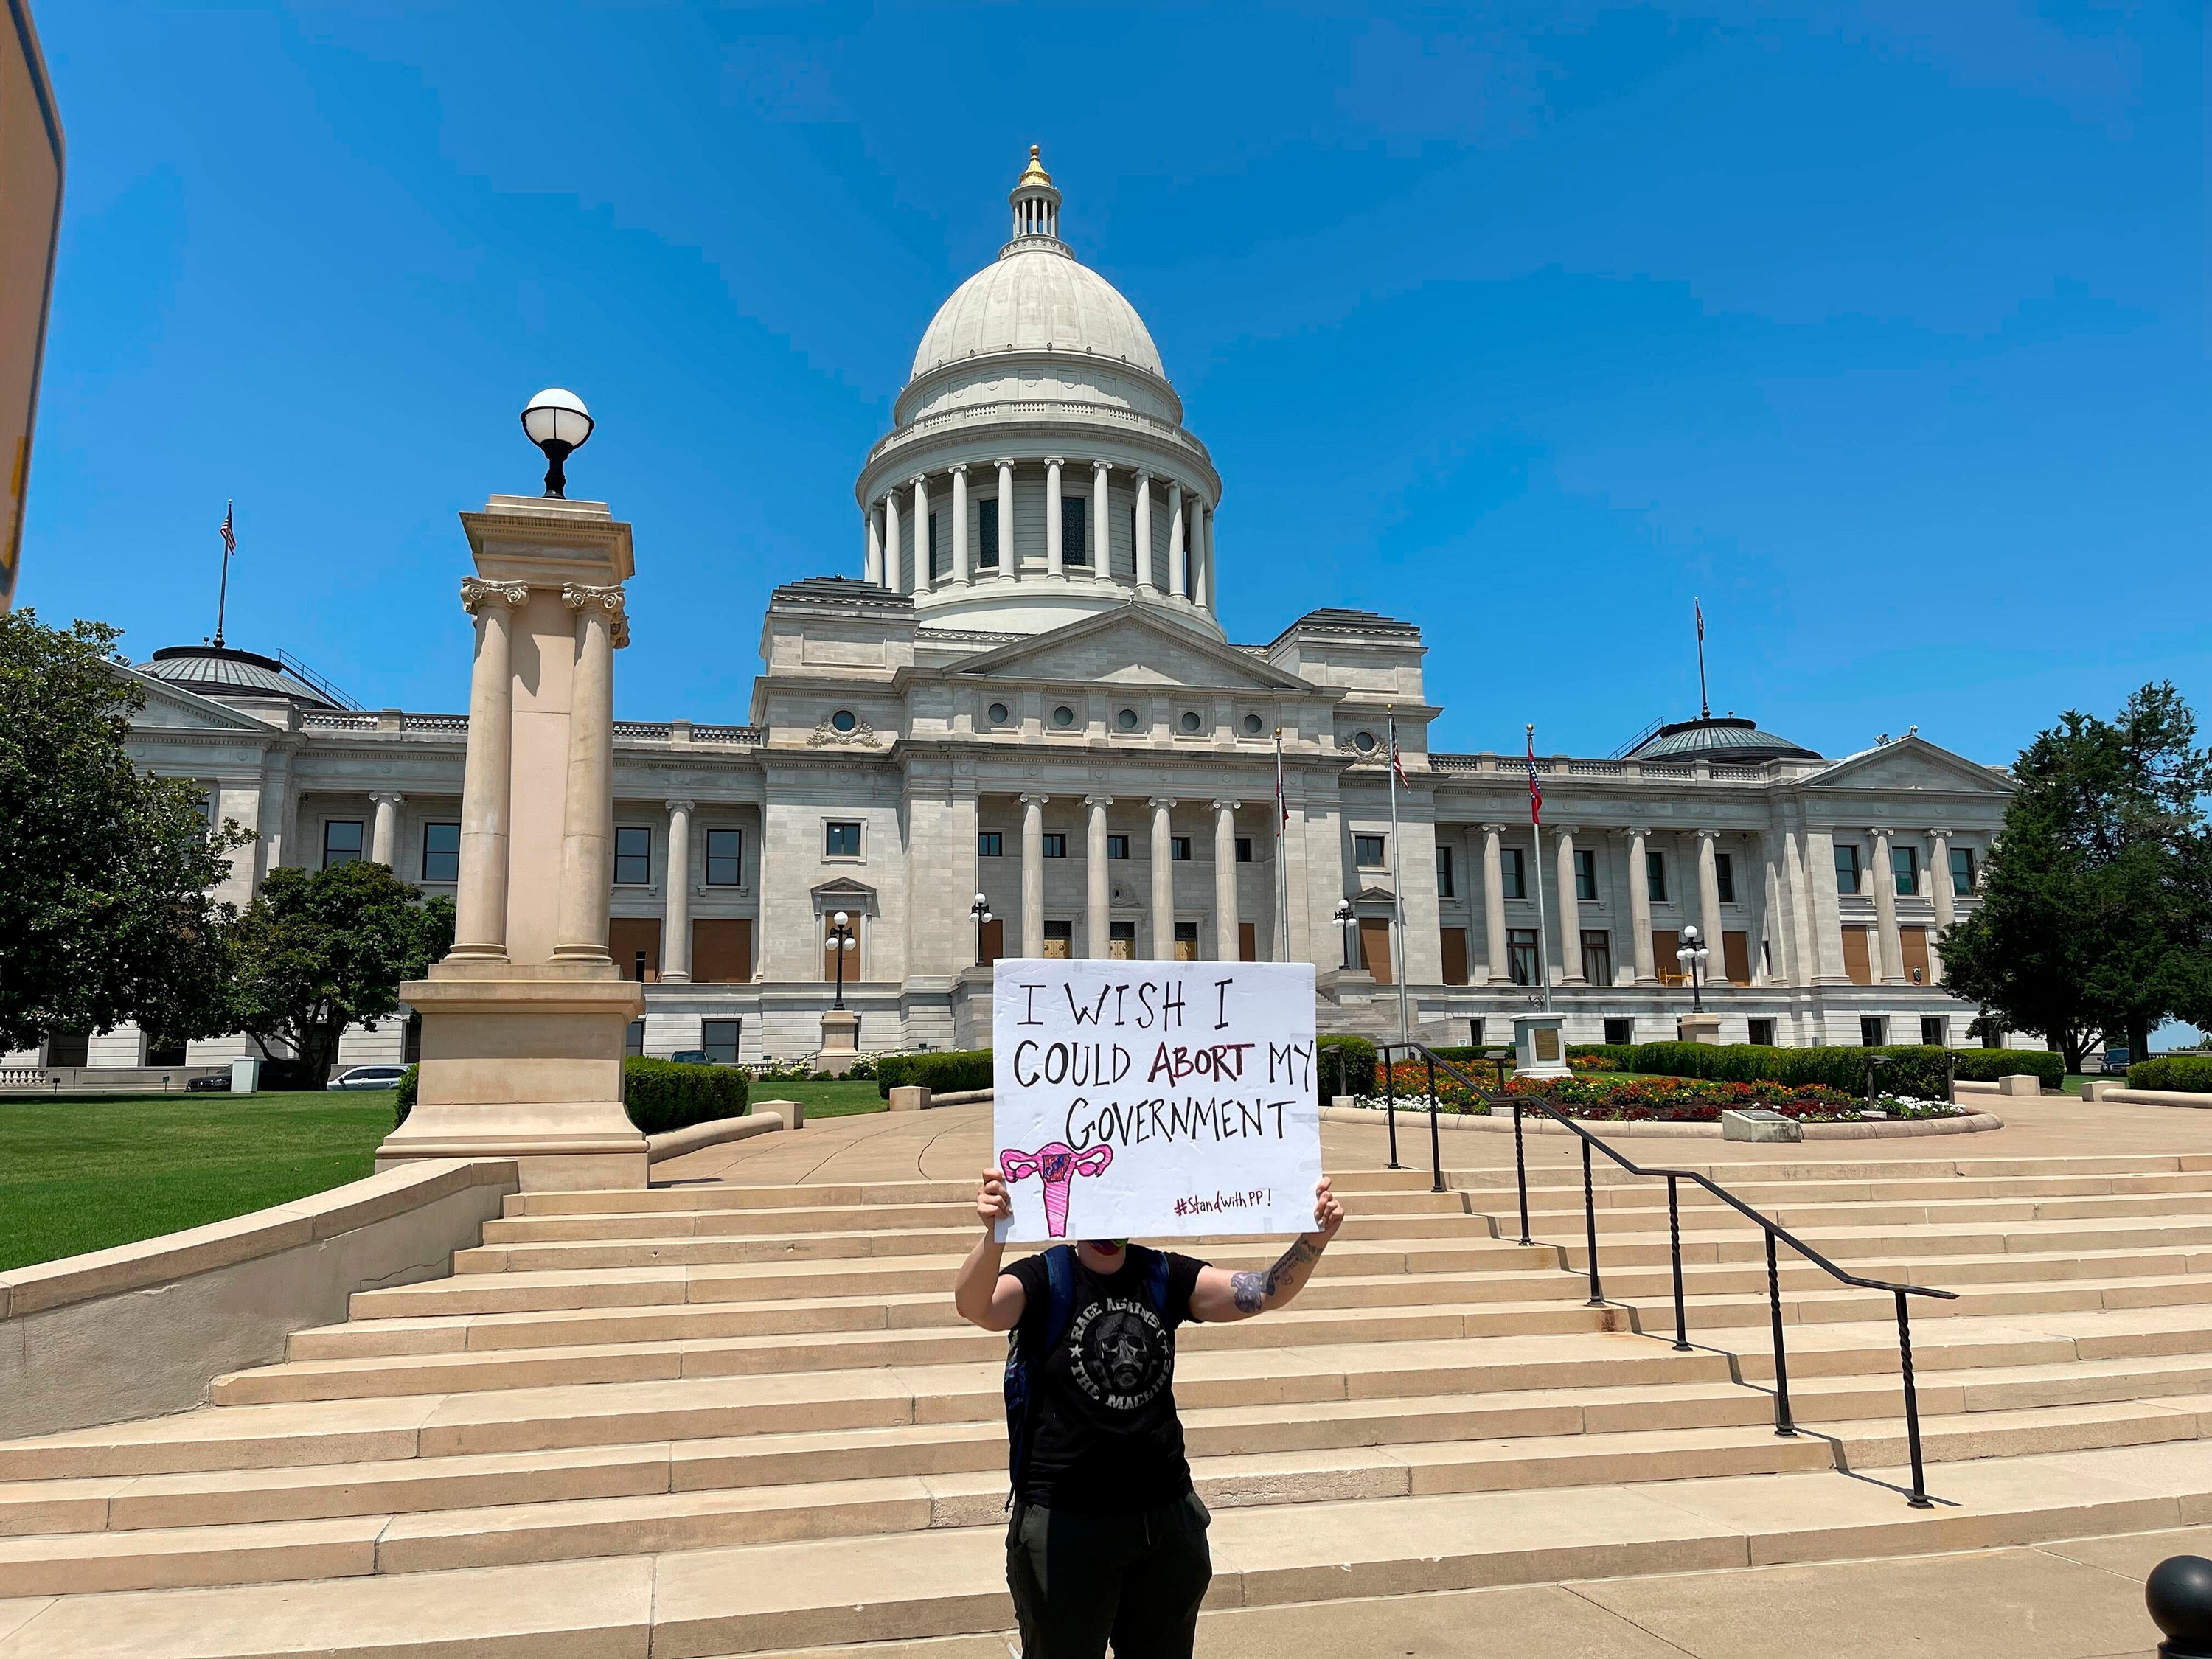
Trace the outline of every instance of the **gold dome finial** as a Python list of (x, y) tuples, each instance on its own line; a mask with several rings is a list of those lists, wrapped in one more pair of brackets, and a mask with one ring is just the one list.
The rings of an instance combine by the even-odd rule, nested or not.
[(1031, 144), (1028, 166), (1018, 183), (1018, 187), (1036, 184), (1050, 185), (1052, 182), (1050, 175), (1041, 165), (1041, 145)]

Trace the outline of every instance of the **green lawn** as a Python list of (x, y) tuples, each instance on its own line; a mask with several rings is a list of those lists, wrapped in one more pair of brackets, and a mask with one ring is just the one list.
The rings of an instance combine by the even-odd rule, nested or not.
[(0, 1270), (122, 1244), (229, 1218), (330, 1188), (371, 1174), (374, 1150), (392, 1127), (394, 1098), (391, 1091), (269, 1092), (236, 1098), (222, 1093), (0, 1098)]
[(872, 1080), (838, 1080), (817, 1082), (777, 1082), (756, 1080), (750, 1087), (753, 1100), (789, 1099), (803, 1104), (808, 1120), (884, 1111), (889, 1104), (878, 1093), (878, 1085)]

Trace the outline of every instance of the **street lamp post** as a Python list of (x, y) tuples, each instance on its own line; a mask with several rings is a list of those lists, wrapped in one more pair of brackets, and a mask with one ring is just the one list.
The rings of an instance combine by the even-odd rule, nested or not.
[(976, 963), (979, 967), (984, 963), (984, 949), (983, 929), (994, 918), (989, 911), (986, 896), (979, 892), (975, 896), (969, 910), (975, 921), (976, 933)]
[(1710, 950), (1703, 943), (1698, 929), (1693, 925), (1686, 925), (1680, 933), (1681, 945), (1674, 955), (1689, 975), (1693, 994), (1693, 1012), (1702, 1013), (1701, 983), (1703, 965), (1710, 959)]
[(595, 424), (580, 398), (562, 388), (547, 388), (536, 395), (523, 412), (520, 419), (530, 441), (544, 451), (549, 464), (544, 481), (544, 498), (565, 499), (564, 463), (568, 456), (587, 441)]
[(857, 939), (851, 927), (848, 914), (841, 910), (834, 915), (829, 933), (836, 953), (836, 994), (833, 1007), (837, 1012), (843, 1012), (842, 990), (846, 955), (857, 949)]
[(1355, 915), (1353, 905), (1348, 898), (1340, 899), (1334, 908), (1332, 917), (1340, 926), (1343, 934), (1344, 957), (1344, 968), (1348, 970), (1355, 966), (1352, 952), (1353, 927)]

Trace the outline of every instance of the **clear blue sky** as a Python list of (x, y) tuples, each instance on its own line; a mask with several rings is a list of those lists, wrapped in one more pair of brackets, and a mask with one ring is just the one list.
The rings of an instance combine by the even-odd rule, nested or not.
[(2209, 701), (2204, 48), (2199, 8), (1929, 3), (1437, 11), (957, 7), (173, 6), (40, 0), (37, 10), (68, 133), (68, 195), (19, 603), (118, 623), (134, 656), (210, 632), (223, 501), (238, 501), (230, 639), (299, 653), (368, 704), (457, 710), (466, 696), (461, 509), (538, 479), (515, 411), (543, 384), (575, 388), (602, 422), (571, 483), (635, 523), (635, 642), (618, 666), (624, 715), (743, 719), (769, 586), (860, 564), (853, 482), (935, 307), (1006, 235), (1005, 195), (1034, 141), (1065, 191), (1066, 235), (1144, 313), (1226, 484), (1218, 524), (1224, 618), (1234, 639), (1263, 641), (1309, 606), (1369, 605), (1424, 624), (1440, 748), (1516, 747), (1529, 718), (1544, 748), (1603, 754), (1653, 718), (1695, 713), (1692, 596), (1710, 619), (1714, 701), (1832, 755), (1904, 729), (1999, 762), (2068, 704), (2107, 711), (2153, 676)]

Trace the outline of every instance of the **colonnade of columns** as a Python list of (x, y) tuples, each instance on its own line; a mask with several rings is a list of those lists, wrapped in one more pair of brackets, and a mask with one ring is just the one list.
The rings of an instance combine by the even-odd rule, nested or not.
[[(1142, 955), (1155, 961), (1174, 959), (1176, 910), (1173, 849), (1175, 809), (1182, 804), (1176, 797), (1148, 797), (1149, 835), (1146, 853), (1151, 930)], [(1109, 810), (1115, 804), (1114, 796), (1084, 795), (1085, 929), (1081, 955), (1101, 960), (1111, 956), (1112, 880), (1109, 852)], [(1022, 815), (1019, 836), (1020, 955), (1034, 957), (1045, 954), (1044, 810), (1053, 798), (1043, 793), (1020, 794)], [(1213, 822), (1213, 914), (1216, 960), (1236, 960), (1241, 953), (1240, 908), (1237, 880), (1236, 817), (1241, 800), (1217, 798), (1209, 803)]]
[[(995, 459), (996, 566), (979, 567), (969, 549), (969, 462), (945, 467), (950, 494), (949, 538), (939, 529), (944, 574), (933, 570), (928, 540), (932, 475), (920, 472), (880, 497), (865, 514), (864, 579), (894, 592), (933, 592), (988, 579), (1018, 581), (1024, 578), (1014, 538), (1014, 458)], [(1178, 596), (1208, 611), (1215, 608), (1214, 510), (1201, 494), (1176, 479), (1160, 479), (1146, 468), (1122, 468), (1130, 477), (1135, 514), (1134, 585), (1140, 589)], [(1111, 582), (1110, 462), (1091, 460), (1089, 525), (1084, 563), (1068, 558), (1063, 517), (1066, 458), (1055, 455), (1039, 459), (1045, 471), (1045, 557), (1042, 573), (1030, 569), (1029, 579), (1081, 574), (1096, 581)], [(1165, 561), (1155, 557), (1152, 526), (1156, 484), (1165, 483)], [(901, 521), (902, 509), (913, 515), (911, 565)]]

